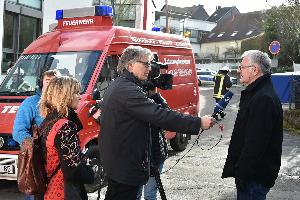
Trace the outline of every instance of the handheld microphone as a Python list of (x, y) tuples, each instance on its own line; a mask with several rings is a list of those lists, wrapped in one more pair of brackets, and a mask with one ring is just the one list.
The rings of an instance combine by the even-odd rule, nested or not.
[(218, 101), (220, 102), (217, 102), (214, 109), (214, 113), (213, 113), (212, 117), (216, 118), (218, 113), (222, 112), (226, 107), (231, 99), (233, 95), (234, 94), (230, 91), (228, 91), (221, 100)]

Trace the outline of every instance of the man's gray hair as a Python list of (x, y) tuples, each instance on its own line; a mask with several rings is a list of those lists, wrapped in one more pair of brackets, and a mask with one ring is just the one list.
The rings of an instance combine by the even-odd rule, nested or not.
[(256, 64), (260, 66), (261, 69), (263, 74), (265, 74), (270, 72), (271, 64), (271, 59), (269, 57), (267, 53), (262, 52), (258, 50), (248, 50), (243, 53), (241, 57), (243, 58), (246, 57), (250, 60), (250, 64), (252, 65)]
[(128, 46), (123, 52), (123, 54), (122, 54), (117, 67), (117, 70), (119, 74), (123, 73), (125, 69), (128, 69), (128, 65), (136, 62), (141, 60), (146, 57), (149, 60), (147, 61), (151, 61), (152, 59), (152, 54), (150, 50), (149, 49), (138, 46)]

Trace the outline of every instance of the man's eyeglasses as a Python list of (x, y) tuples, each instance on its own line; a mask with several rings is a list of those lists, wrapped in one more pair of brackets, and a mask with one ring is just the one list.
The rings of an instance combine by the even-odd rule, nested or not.
[(246, 66), (241, 65), (238, 67), (240, 71), (241, 71), (246, 68), (253, 67), (254, 67), (254, 65), (250, 65)]
[(151, 62), (149, 62), (137, 61), (137, 62), (141, 63), (147, 68), (151, 67)]

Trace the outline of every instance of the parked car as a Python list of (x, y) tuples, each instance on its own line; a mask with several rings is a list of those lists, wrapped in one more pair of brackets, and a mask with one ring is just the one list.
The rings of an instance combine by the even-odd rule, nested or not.
[(198, 83), (199, 85), (206, 84), (214, 84), (214, 83), (213, 79), (216, 73), (215, 71), (205, 70), (199, 70), (198, 72), (197, 70)]
[(237, 78), (233, 77), (230, 76), (230, 79), (233, 85), (237, 85)]
[[(218, 72), (207, 69), (203, 69), (205, 70), (197, 70), (198, 84), (199, 86), (203, 84), (214, 84), (213, 77), (214, 79), (214, 77), (217, 73)], [(233, 77), (230, 76), (230, 79), (233, 85), (236, 85), (237, 83), (237, 78)]]

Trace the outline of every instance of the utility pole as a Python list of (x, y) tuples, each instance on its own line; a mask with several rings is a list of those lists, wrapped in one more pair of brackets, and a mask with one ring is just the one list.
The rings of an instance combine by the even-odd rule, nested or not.
[(146, 30), (147, 26), (147, 16), (148, 4), (148, 0), (144, 0), (144, 9), (143, 24), (143, 30)]
[(169, 25), (169, 21), (168, 8), (168, 0), (165, 0), (165, 5), (166, 19), (166, 33), (170, 33)]
[(113, 16), (112, 17), (114, 25), (118, 25), (119, 24), (115, 22), (117, 22), (117, 15), (115, 9), (115, 4), (114, 0), (111, 0), (111, 3), (113, 11)]

